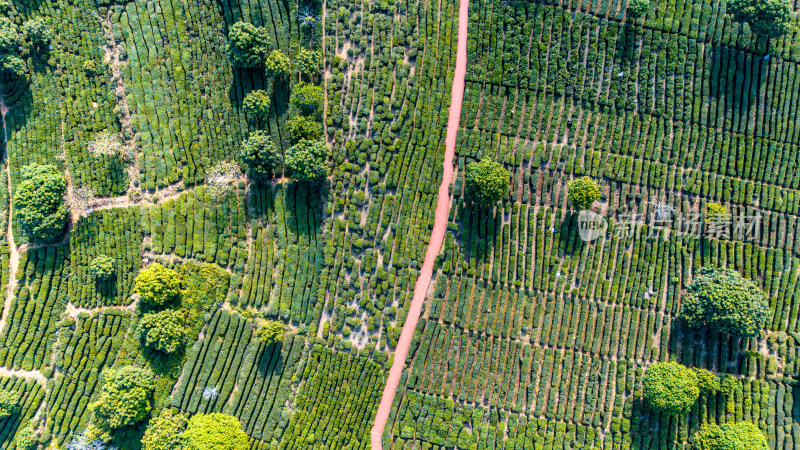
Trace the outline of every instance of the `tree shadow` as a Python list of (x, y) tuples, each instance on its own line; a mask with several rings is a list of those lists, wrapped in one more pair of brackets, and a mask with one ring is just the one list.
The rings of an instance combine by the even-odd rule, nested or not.
[(270, 377), (274, 372), (281, 373), (285, 362), (282, 353), (283, 343), (281, 342), (267, 344), (259, 343), (259, 358), (257, 368), (260, 374), (264, 377)]

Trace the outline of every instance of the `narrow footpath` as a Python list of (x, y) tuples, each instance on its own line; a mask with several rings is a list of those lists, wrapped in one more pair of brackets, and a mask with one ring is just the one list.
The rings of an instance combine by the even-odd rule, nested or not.
[(444, 171), (438, 194), (434, 225), (420, 273), (415, 286), (413, 300), (394, 354), (394, 358), (371, 431), (371, 448), (375, 450), (382, 449), (382, 438), (408, 354), (410, 344), (420, 316), (426, 295), (431, 282), (434, 263), (442, 245), (446, 231), (450, 202), (449, 188), (453, 177), (453, 164), (456, 140), (460, 119), (464, 92), (467, 55), (467, 37), (469, 0), (460, 0), (458, 38), (456, 64), (452, 88), (446, 139), (446, 150), (443, 165)]

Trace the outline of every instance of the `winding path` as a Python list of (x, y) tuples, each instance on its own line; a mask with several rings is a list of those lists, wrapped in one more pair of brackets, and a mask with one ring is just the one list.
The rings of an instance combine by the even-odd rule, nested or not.
[(434, 263), (443, 242), (446, 230), (450, 203), (449, 189), (453, 176), (453, 161), (455, 154), (456, 138), (459, 126), (464, 92), (467, 54), (467, 37), (469, 0), (460, 0), (458, 38), (456, 64), (452, 87), (446, 139), (446, 150), (443, 164), (444, 170), (442, 181), (439, 187), (434, 226), (419, 276), (416, 281), (412, 303), (395, 350), (394, 358), (371, 431), (371, 446), (373, 450), (381, 449), (384, 430), (394, 399), (408, 354), (410, 344), (420, 316), (426, 295), (431, 282)]

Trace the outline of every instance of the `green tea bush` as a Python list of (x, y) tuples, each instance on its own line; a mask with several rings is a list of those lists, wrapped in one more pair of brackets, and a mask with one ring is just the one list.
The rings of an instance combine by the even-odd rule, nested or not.
[(89, 269), (91, 274), (95, 279), (104, 281), (112, 278), (115, 272), (115, 260), (112, 258), (105, 255), (99, 255), (90, 262)]
[(262, 65), (266, 60), (269, 50), (270, 44), (268, 31), (262, 27), (257, 27), (252, 24), (239, 21), (230, 28), (228, 36), (228, 53), (234, 65), (246, 68), (256, 67)]
[(768, 446), (765, 434), (754, 424), (749, 422), (742, 421), (733, 423), (726, 423), (721, 425), (713, 424), (704, 424), (695, 436), (695, 447), (699, 450), (768, 450)]
[(258, 119), (262, 119), (268, 116), (270, 108), (270, 98), (267, 92), (263, 90), (255, 90), (248, 93), (243, 100), (243, 111), (249, 116)]
[(601, 190), (598, 184), (589, 177), (586, 176), (568, 181), (568, 196), (570, 203), (574, 209), (579, 210), (589, 209), (593, 203), (601, 198)]
[(720, 391), (720, 378), (708, 370), (699, 368), (693, 368), (698, 380), (698, 385), (700, 392), (707, 395), (711, 395)]
[(89, 409), (94, 413), (95, 422), (100, 428), (113, 430), (125, 426), (132, 425), (144, 419), (152, 407), (152, 396), (154, 388), (153, 371), (132, 366), (123, 366), (118, 368), (108, 368), (103, 370), (104, 383), (96, 400), (89, 405)]
[(296, 143), (302, 140), (318, 140), (322, 135), (323, 131), (321, 123), (308, 116), (302, 116), (298, 115), (287, 121), (287, 126), (289, 130), (291, 142)]
[(183, 450), (249, 450), (249, 439), (243, 430), (239, 419), (230, 415), (217, 413), (197, 414), (190, 419), (183, 437)]
[(273, 175), (280, 166), (281, 162), (281, 157), (278, 149), (274, 143), (271, 136), (264, 131), (258, 130), (250, 134), (248, 138), (242, 142), (239, 152), (242, 160), (246, 166), (248, 175), (253, 178), (266, 178)]
[(185, 326), (183, 314), (180, 310), (166, 310), (158, 312), (144, 314), (137, 325), (140, 327), (140, 338), (145, 346), (154, 350), (169, 354), (174, 352), (182, 346), (185, 338)]
[(136, 278), (134, 291), (140, 295), (140, 301), (149, 306), (155, 307), (164, 305), (173, 302), (180, 293), (181, 280), (179, 274), (173, 270), (165, 267), (159, 263), (152, 263), (140, 272)]
[(699, 395), (698, 378), (694, 371), (676, 362), (662, 362), (654, 364), (647, 368), (643, 381), (643, 387), (644, 399), (650, 407), (670, 415), (679, 415), (686, 414), (696, 402)]
[(171, 410), (165, 409), (159, 415), (152, 418), (149, 422), (141, 442), (142, 446), (142, 450), (179, 450), (183, 448), (183, 433), (186, 429), (189, 420), (182, 413), (175, 413)]
[(55, 239), (63, 233), (68, 215), (64, 202), (64, 196), (66, 192), (66, 181), (63, 175), (53, 165), (44, 165), (32, 164), (22, 169), (22, 181), (19, 185), (14, 195), (14, 206), (17, 217), (23, 230), (30, 236), (35, 239), (50, 241)]
[(493, 204), (499, 200), (508, 192), (510, 180), (509, 172), (499, 163), (488, 159), (484, 159), (479, 162), (471, 162), (466, 166), (464, 178), (465, 180), (465, 192), (468, 197), (477, 203), (488, 205)]
[(291, 171), (292, 177), (299, 181), (304, 181), (314, 183), (322, 182), (328, 175), (328, 164), (329, 150), (324, 141), (318, 140), (314, 141), (308, 140), (302, 140), (288, 150), (286, 157), (286, 165)]

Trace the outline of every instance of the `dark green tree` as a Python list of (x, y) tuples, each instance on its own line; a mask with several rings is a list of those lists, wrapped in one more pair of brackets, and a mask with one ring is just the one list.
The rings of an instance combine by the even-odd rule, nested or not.
[(217, 413), (197, 414), (190, 419), (186, 430), (183, 435), (183, 442), (184, 450), (246, 450), (250, 448), (248, 436), (242, 429), (239, 419), (229, 415)]
[(489, 159), (483, 159), (478, 162), (470, 162), (465, 169), (465, 191), (468, 197), (477, 203), (485, 205), (491, 205), (498, 201), (508, 192), (510, 180), (510, 176), (508, 172), (501, 164)]
[(185, 326), (183, 314), (180, 310), (167, 309), (159, 312), (144, 314), (139, 323), (140, 333), (140, 337), (144, 345), (153, 350), (168, 354), (173, 353), (181, 347), (185, 338)]
[(698, 378), (694, 371), (676, 362), (660, 362), (652, 365), (646, 370), (643, 381), (644, 399), (650, 407), (670, 415), (679, 415), (686, 414), (698, 399), (699, 393)]
[(182, 413), (175, 413), (168, 409), (164, 409), (158, 416), (154, 417), (150, 420), (141, 442), (142, 446), (142, 450), (179, 450), (183, 448), (183, 433), (186, 429), (189, 420)]
[(245, 68), (257, 67), (263, 64), (266, 60), (269, 53), (270, 47), (269, 35), (266, 29), (262, 27), (257, 27), (250, 23), (240, 22), (235, 23), (230, 29), (228, 37), (228, 53), (234, 65)]
[(66, 190), (66, 181), (63, 174), (51, 165), (44, 165), (32, 164), (22, 169), (22, 181), (18, 186), (14, 196), (14, 208), (21, 227), (33, 239), (52, 241), (61, 235), (65, 228), (68, 214), (64, 201)]
[(749, 422), (742, 421), (733, 423), (726, 423), (721, 425), (713, 424), (704, 424), (695, 436), (695, 447), (699, 450), (765, 450), (769, 449), (765, 434), (754, 424)]
[(267, 92), (263, 90), (255, 90), (248, 93), (243, 100), (243, 110), (250, 118), (262, 119), (268, 117), (270, 106), (270, 98)]
[(51, 40), (51, 31), (43, 19), (37, 18), (25, 22), (22, 28), (23, 35), (33, 48), (38, 49), (43, 47), (49, 44)]
[(135, 292), (139, 294), (141, 302), (151, 307), (160, 306), (173, 302), (177, 298), (180, 293), (181, 285), (181, 278), (179, 274), (173, 270), (165, 267), (159, 263), (152, 263), (139, 273), (136, 278), (134, 288)]
[(263, 131), (259, 130), (253, 132), (242, 144), (240, 148), (240, 157), (246, 166), (248, 175), (254, 178), (266, 178), (272, 175), (280, 166), (281, 162), (281, 158), (277, 148), (273, 142), (271, 136)]
[(286, 165), (291, 171), (293, 176), (296, 180), (315, 183), (323, 181), (328, 176), (328, 161), (329, 151), (324, 141), (302, 140), (288, 150), (286, 158)]
[(321, 123), (308, 116), (299, 116), (299, 115), (287, 121), (291, 141), (295, 143), (301, 140), (318, 140), (322, 135), (323, 131)]
[(115, 268), (114, 269), (115, 260), (105, 255), (99, 255), (90, 262), (89, 270), (93, 278), (97, 280), (108, 280), (113, 277)]
[(16, 79), (25, 75), (26, 67), (25, 63), (19, 56), (8, 54), (0, 54), (0, 70), (2, 74), (11, 79)]
[(577, 210), (582, 210), (589, 209), (593, 203), (601, 198), (601, 190), (598, 184), (585, 175), (584, 177), (573, 179), (568, 182), (568, 198), (573, 208)]
[(13, 391), (7, 390), (0, 390), (0, 419), (8, 417), (16, 413), (19, 409), (19, 394)]
[(644, 15), (649, 9), (651, 5), (649, 0), (630, 0), (628, 6), (627, 10), (629, 14), (632, 18), (638, 18)]
[(288, 76), (291, 71), (291, 65), (290, 58), (285, 54), (279, 50), (272, 50), (267, 59), (265, 65), (267, 74), (277, 78), (282, 78)]
[(295, 65), (300, 73), (312, 79), (316, 79), (320, 75), (322, 68), (322, 54), (318, 51), (313, 51), (305, 48), (301, 48), (295, 58)]
[(22, 45), (23, 40), (16, 25), (9, 18), (2, 17), (0, 20), (0, 53), (11, 55), (19, 55)]
[(788, 32), (791, 28), (792, 7), (790, 0), (732, 0), (728, 2), (728, 12), (732, 13), (734, 20), (738, 22), (746, 22), (756, 34), (769, 38), (776, 38)]
[(290, 98), (291, 104), (298, 108), (302, 113), (308, 115), (316, 113), (323, 106), (324, 100), (323, 92), (321, 87), (308, 83), (300, 82), (293, 87)]
[(95, 423), (101, 430), (113, 430), (125, 426), (132, 425), (144, 419), (152, 407), (152, 403), (154, 387), (154, 378), (151, 370), (139, 368), (132, 366), (123, 366), (118, 368), (107, 368), (103, 370), (102, 375), (104, 381), (96, 401), (89, 404), (89, 409), (94, 413)]
[(763, 325), (771, 316), (768, 303), (764, 294), (753, 281), (743, 278), (737, 271), (725, 268), (701, 268), (699, 275), (688, 287), (682, 301), (680, 314), (692, 328), (709, 327), (714, 330), (738, 337), (749, 337), (756, 336)]

